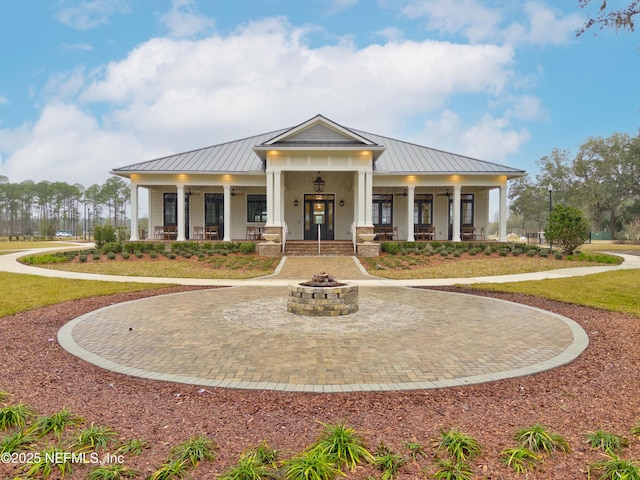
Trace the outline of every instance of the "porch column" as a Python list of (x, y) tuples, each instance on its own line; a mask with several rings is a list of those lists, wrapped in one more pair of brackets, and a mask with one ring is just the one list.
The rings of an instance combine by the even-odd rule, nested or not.
[(282, 195), (281, 172), (276, 170), (273, 174), (273, 205), (272, 209), (273, 213), (273, 224), (278, 226), (282, 225), (281, 215), (282, 199)]
[(358, 182), (356, 194), (355, 204), (357, 207), (357, 226), (362, 226), (366, 224), (365, 211), (366, 200), (365, 185), (365, 172), (361, 171), (358, 171)]
[(454, 185), (453, 211), (453, 226), (452, 241), (457, 242), (461, 242), (460, 229), (460, 216), (461, 194), (461, 185)]
[(227, 184), (223, 184), (223, 203), (224, 207), (223, 220), (223, 229), (224, 233), (223, 237), (223, 241), (227, 242), (231, 241), (231, 232), (232, 228), (231, 215), (231, 186)]
[(130, 235), (130, 241), (139, 241), (138, 232), (138, 185), (131, 181), (130, 188), (130, 208), (131, 212), (130, 225), (131, 230)]
[(504, 185), (499, 187), (499, 192), (500, 196), (499, 201), (499, 241), (503, 242), (507, 242), (507, 187), (508, 186)]
[(180, 184), (177, 187), (177, 237), (176, 241), (185, 241), (185, 198), (184, 185)]
[(414, 233), (414, 220), (413, 216), (414, 212), (414, 202), (415, 186), (410, 184), (407, 189), (407, 205), (408, 203), (407, 212), (407, 241), (411, 242), (415, 241)]
[(373, 175), (373, 171), (367, 171), (365, 174), (365, 184), (366, 188), (365, 195), (365, 222), (367, 226), (372, 226), (372, 206), (373, 184), (372, 179)]
[(267, 211), (267, 215), (266, 226), (274, 226), (274, 190), (273, 186), (274, 182), (274, 171), (266, 171), (266, 195)]

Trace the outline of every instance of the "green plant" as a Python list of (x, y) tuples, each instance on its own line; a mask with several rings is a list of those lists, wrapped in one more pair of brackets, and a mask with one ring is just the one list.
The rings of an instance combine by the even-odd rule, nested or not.
[(12, 395), (7, 392), (1, 391), (0, 392), (0, 403), (5, 404), (6, 400)]
[(251, 451), (246, 455), (251, 456), (260, 464), (263, 465), (267, 465), (271, 466), (275, 468), (277, 466), (276, 462), (279, 454), (277, 450), (271, 448), (266, 441), (262, 441), (258, 447)]
[(533, 470), (541, 460), (541, 457), (524, 446), (522, 446), (515, 448), (508, 448), (500, 453), (503, 464), (512, 469), (518, 474), (522, 473), (528, 470)]
[(381, 477), (382, 480), (392, 480), (398, 472), (400, 468), (406, 461), (401, 455), (395, 453), (390, 449), (381, 441), (376, 449), (373, 464), (382, 472)]
[(105, 244), (110, 243), (116, 242), (116, 234), (114, 228), (108, 224), (103, 226), (96, 226), (94, 230), (94, 240), (98, 248), (102, 248)]
[(441, 431), (441, 439), (437, 450), (445, 450), (457, 463), (466, 462), (481, 453), (482, 450), (478, 442), (472, 437), (454, 428), (448, 431)]
[(322, 452), (317, 452), (313, 454), (306, 452), (288, 460), (283, 463), (283, 478), (287, 480), (329, 480), (333, 479), (337, 476), (345, 476), (343, 472), (336, 466), (332, 458), (328, 455)]
[(94, 468), (88, 473), (87, 480), (119, 480), (127, 478), (133, 478), (137, 476), (137, 472), (123, 465), (115, 463), (116, 464), (102, 465)]
[(552, 454), (554, 451), (558, 450), (564, 453), (568, 453), (570, 449), (569, 443), (559, 434), (547, 431), (546, 427), (538, 423), (532, 425), (516, 431), (515, 438), (521, 446), (525, 447), (534, 452), (539, 452), (548, 454)]
[(437, 469), (433, 476), (435, 479), (444, 480), (469, 480), (473, 477), (473, 472), (469, 466), (469, 465), (464, 462), (460, 462), (452, 460), (438, 459), (437, 462)]
[(115, 431), (108, 427), (99, 425), (95, 425), (93, 423), (88, 427), (78, 432), (75, 439), (71, 445), (74, 447), (78, 447), (82, 448), (86, 447), (94, 449), (97, 448), (106, 448), (109, 441), (117, 435)]
[(640, 480), (640, 470), (637, 464), (630, 460), (625, 460), (620, 458), (613, 453), (609, 452), (606, 459), (594, 463), (589, 466), (588, 471), (589, 478), (591, 478), (591, 471), (600, 471), (601, 475), (597, 478), (601, 480)]
[(116, 448), (116, 453), (119, 454), (140, 455), (144, 449), (148, 448), (148, 443), (144, 440), (134, 438)]
[(633, 426), (630, 431), (631, 435), (633, 435), (637, 437), (640, 437), (640, 421), (636, 423)]
[(4, 407), (0, 409), (0, 429), (4, 430), (16, 427), (22, 429), (24, 429), (28, 420), (35, 415), (34, 411), (24, 404), (19, 404), (12, 406)]
[(201, 461), (211, 461), (215, 460), (215, 451), (218, 449), (215, 443), (203, 435), (197, 435), (180, 444), (175, 446), (171, 451), (171, 459), (178, 461), (189, 461), (194, 467)]
[(597, 448), (601, 449), (605, 452), (612, 453), (618, 452), (629, 445), (628, 440), (618, 435), (598, 429), (596, 432), (590, 432), (587, 436), (587, 441), (592, 448)]
[(162, 465), (149, 476), (147, 480), (160, 480), (185, 479), (188, 473), (187, 470), (188, 464), (183, 460), (170, 460)]
[(38, 417), (28, 431), (38, 435), (43, 436), (49, 433), (54, 433), (58, 440), (59, 441), (63, 432), (67, 427), (79, 425), (83, 422), (83, 418), (73, 415), (70, 411), (64, 408), (62, 410), (49, 416), (44, 416)]
[(558, 204), (554, 206), (550, 214), (545, 232), (546, 239), (551, 243), (559, 246), (564, 254), (570, 255), (589, 238), (589, 224), (581, 211), (575, 208)]
[(19, 431), (9, 436), (3, 437), (0, 441), (0, 453), (13, 453), (25, 450), (30, 450), (32, 445), (33, 441), (32, 437), (25, 435), (23, 431)]
[(409, 442), (404, 442), (404, 447), (410, 452), (410, 456), (413, 460), (417, 460), (421, 457), (425, 457), (427, 454), (424, 447), (421, 443), (414, 441)]
[[(52, 448), (48, 450), (40, 452), (34, 456), (33, 461), (22, 466), (27, 472), (28, 477), (42, 476), (43, 478), (47, 478), (51, 476), (55, 468), (57, 468), (62, 478), (71, 472), (74, 459), (73, 454), (64, 451), (58, 448)], [(77, 459), (81, 458), (78, 453)]]
[(273, 479), (278, 478), (278, 476), (271, 466), (261, 463), (256, 457), (252, 451), (251, 453), (242, 457), (236, 465), (221, 476), (219, 480), (254, 480)]
[(327, 455), (334, 460), (338, 467), (346, 466), (353, 471), (362, 459), (373, 460), (373, 456), (367, 451), (365, 444), (362, 438), (351, 428), (346, 427), (344, 423), (339, 423), (335, 424), (323, 424), (324, 430), (316, 441), (309, 449), (309, 454), (313, 454), (321, 452)]

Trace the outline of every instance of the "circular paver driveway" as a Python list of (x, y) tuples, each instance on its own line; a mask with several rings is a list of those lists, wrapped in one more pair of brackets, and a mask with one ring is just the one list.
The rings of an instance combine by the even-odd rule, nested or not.
[(208, 386), (318, 392), (418, 389), (470, 384), (535, 373), (570, 362), (586, 348), (588, 340), (584, 331), (570, 319), (542, 310), (504, 301), (468, 295), (400, 287), (360, 287), (360, 311), (352, 315), (337, 317), (308, 317), (286, 312), (286, 288), (240, 286), (160, 296), (115, 305), (91, 312), (70, 322), (61, 329), (58, 336), (61, 345), (70, 352), (98, 366), (129, 375)]

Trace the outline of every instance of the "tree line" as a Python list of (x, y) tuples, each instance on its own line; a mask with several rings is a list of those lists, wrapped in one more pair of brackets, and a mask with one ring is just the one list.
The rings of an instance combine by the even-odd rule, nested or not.
[(57, 231), (66, 231), (75, 236), (81, 236), (92, 231), (98, 225), (109, 223), (115, 228), (126, 225), (126, 207), (129, 200), (129, 185), (120, 177), (111, 177), (102, 185), (95, 184), (85, 189), (82, 185), (59, 182), (42, 181), (37, 183), (29, 179), (19, 183), (11, 183), (6, 176), (0, 176), (0, 237), (20, 238), (26, 236), (38, 236), (52, 238)]
[(610, 232), (612, 239), (632, 238), (637, 240), (640, 230), (640, 133), (634, 136), (617, 132), (606, 138), (592, 137), (583, 143), (575, 155), (565, 150), (555, 149), (537, 162), (541, 172), (533, 179), (527, 176), (511, 181), (509, 194), (510, 202), (510, 224), (521, 226), (527, 232), (537, 232), (545, 229), (551, 206), (556, 203), (577, 208), (583, 212), (589, 221), (591, 230), (595, 232)]

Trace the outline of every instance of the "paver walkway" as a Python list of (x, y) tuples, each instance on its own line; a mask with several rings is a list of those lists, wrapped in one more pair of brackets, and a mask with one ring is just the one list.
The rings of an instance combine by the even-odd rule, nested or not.
[[(494, 299), (409, 288), (410, 285), (434, 285), (555, 278), (627, 268), (640, 268), (640, 257), (625, 255), (625, 263), (618, 267), (587, 267), (499, 277), (397, 281), (368, 276), (355, 257), (304, 257), (283, 259), (275, 275), (257, 279), (237, 281), (203, 281), (196, 279), (153, 279), (158, 282), (211, 285), (234, 285), (225, 288), (161, 296), (110, 306), (87, 314), (68, 323), (59, 331), (58, 340), (67, 351), (104, 368), (130, 375), (208, 386), (319, 392), (418, 389), (478, 383), (539, 372), (574, 360), (589, 343), (585, 332), (572, 320), (546, 311)], [(305, 317), (286, 312), (286, 285), (324, 271), (360, 286), (360, 311), (354, 314), (340, 317)], [(15, 263), (15, 254), (0, 255), (0, 270), (55, 276), (123, 281), (148, 281), (148, 278), (114, 277), (39, 269)]]

